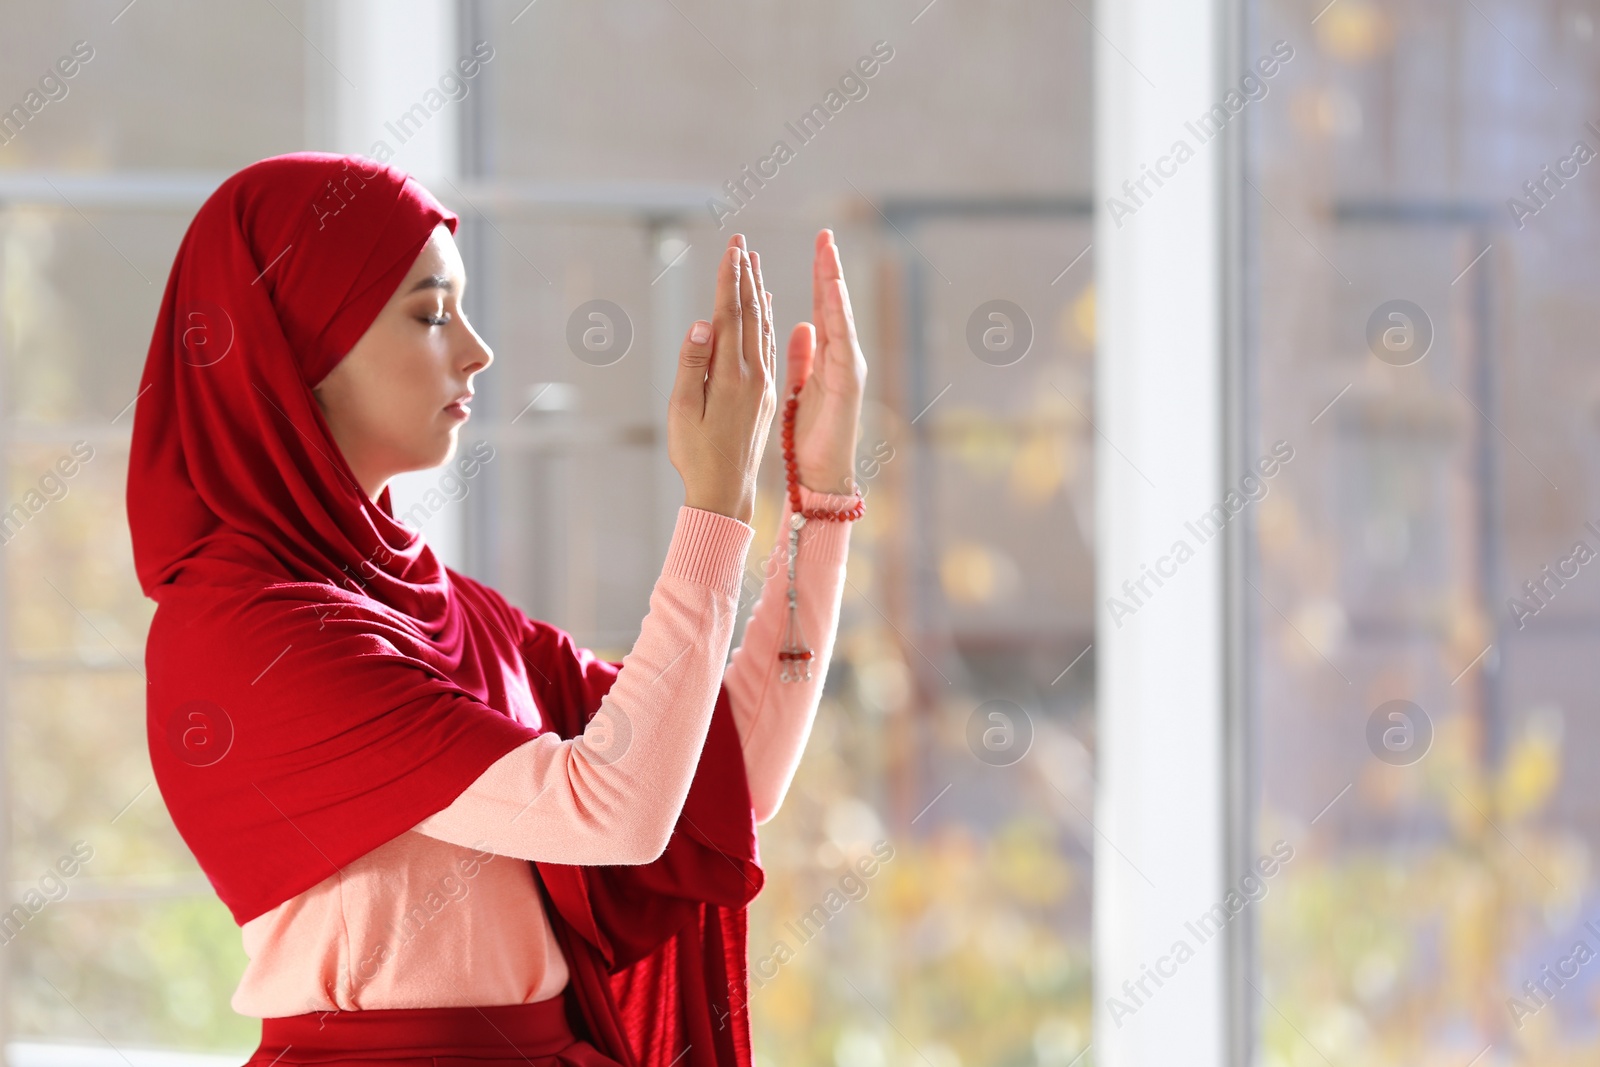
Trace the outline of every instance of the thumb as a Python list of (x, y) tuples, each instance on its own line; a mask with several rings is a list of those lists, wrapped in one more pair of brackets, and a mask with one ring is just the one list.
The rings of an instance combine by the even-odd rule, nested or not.
[(684, 412), (699, 416), (704, 413), (707, 372), (712, 360), (712, 324), (704, 320), (696, 320), (689, 329), (681, 349), (671, 398), (673, 405)]
[(812, 373), (815, 353), (815, 334), (813, 325), (808, 322), (800, 322), (794, 327), (788, 344), (785, 392), (786, 396), (803, 387)]

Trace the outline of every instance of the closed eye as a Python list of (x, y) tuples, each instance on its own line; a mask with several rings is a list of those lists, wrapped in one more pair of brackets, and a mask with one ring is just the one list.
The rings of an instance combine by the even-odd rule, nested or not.
[(449, 312), (442, 312), (436, 315), (431, 315), (420, 318), (419, 320), (431, 326), (440, 326), (448, 324), (453, 319)]

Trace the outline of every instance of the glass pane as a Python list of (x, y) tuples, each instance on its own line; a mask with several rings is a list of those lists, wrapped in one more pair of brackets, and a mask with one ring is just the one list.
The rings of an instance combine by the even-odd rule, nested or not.
[(245, 963), (239, 932), (169, 819), (151, 775), (145, 736), (144, 637), (154, 607), (136, 583), (124, 508), (131, 410), (168, 268), (199, 198), (147, 194), (162, 182), (194, 188), (250, 160), (302, 147), (305, 128), (303, 4), (269, 4), (247, 10), (183, 1), (176, 4), (53, 4), (10, 10), (0, 42), (0, 68), (10, 72), (0, 119), (0, 342), (0, 421), (6, 478), (0, 529), (4, 613), (3, 703), (7, 744), (8, 916), (3, 939), (8, 1040), (65, 1042), (107, 1052), (134, 1047), (247, 1050), (259, 1039), (259, 1021), (234, 1014), (228, 1001)]
[(1594, 981), (1575, 961), (1600, 949), (1591, 927), (1597, 828), (1585, 764), (1600, 743), (1589, 723), (1595, 676), (1587, 650), (1600, 600), (1582, 565), (1596, 550), (1594, 386), (1580, 356), (1595, 324), (1590, 239), (1600, 214), (1584, 183), (1600, 137), (1591, 125), (1593, 16), (1580, 6), (1342, 1), (1321, 12), (1274, 0), (1260, 5), (1255, 57), (1282, 39), (1294, 50), (1255, 109), (1252, 276), (1258, 278), (1252, 459), (1282, 441), (1291, 454), (1255, 508), (1253, 681), (1260, 726), (1259, 851), (1292, 851), (1258, 907), (1263, 957), (1257, 1010), (1266, 1064), (1590, 1063), (1600, 1049), (1593, 1023)]
[(180, 213), (43, 205), (0, 211), (5, 349), (6, 492), (0, 524), (4, 581), (10, 904), (4, 935), (12, 1039), (198, 1048), (250, 1048), (260, 1024), (233, 1014), (228, 1001), (245, 961), (237, 929), (172, 824), (153, 782), (145, 734), (144, 639), (154, 608), (136, 582), (125, 507), (130, 410), (167, 268), (188, 218)]
[(173, 171), (188, 169), (226, 173), (253, 159), (304, 147), (308, 55), (320, 63), (305, 34), (308, 4), (286, 0), (241, 7), (186, 0), (153, 4), (120, 0), (109, 3), (72, 2), (24, 5), (8, 10), (5, 34), (0, 35), (0, 67), (9, 74), (0, 102), (10, 121), (0, 121), (0, 169), (100, 174), (119, 169)]

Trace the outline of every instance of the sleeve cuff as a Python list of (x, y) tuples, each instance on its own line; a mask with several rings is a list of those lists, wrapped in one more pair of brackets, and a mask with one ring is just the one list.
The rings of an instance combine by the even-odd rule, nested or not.
[[(808, 520), (801, 532), (798, 558), (833, 564), (843, 563), (847, 558), (851, 521)], [(829, 509), (841, 509), (852, 505), (858, 498), (853, 494), (837, 494), (812, 490), (802, 483), (798, 484), (802, 509), (822, 508)], [(787, 493), (779, 534), (781, 540), (787, 537), (787, 524), (793, 512)]]
[(714, 512), (681, 505), (662, 573), (714, 587), (727, 596), (737, 596), (747, 553), (755, 532), (753, 527), (737, 519)]

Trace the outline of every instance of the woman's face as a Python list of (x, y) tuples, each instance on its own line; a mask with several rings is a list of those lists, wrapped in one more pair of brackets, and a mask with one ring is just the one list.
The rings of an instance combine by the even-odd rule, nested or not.
[(374, 501), (394, 474), (440, 466), (454, 454), (459, 429), (470, 413), (454, 403), (472, 391), (472, 377), (491, 363), (494, 355), (468, 322), (460, 306), (466, 281), (463, 263), (448, 227), (438, 224), (399, 288), (351, 350), (313, 390), (334, 437), (362, 487)]

